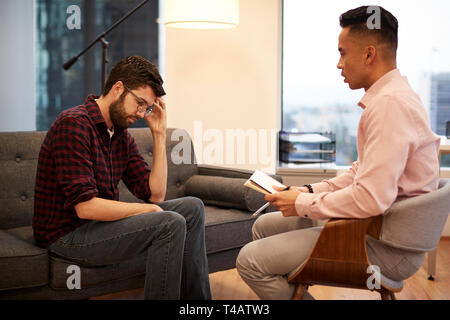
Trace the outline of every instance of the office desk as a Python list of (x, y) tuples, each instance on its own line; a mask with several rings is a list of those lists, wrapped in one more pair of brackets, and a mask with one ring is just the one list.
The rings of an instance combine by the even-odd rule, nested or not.
[(450, 154), (450, 139), (446, 138), (445, 136), (441, 136), (441, 142), (439, 152), (439, 161), (441, 161), (441, 156), (444, 154)]

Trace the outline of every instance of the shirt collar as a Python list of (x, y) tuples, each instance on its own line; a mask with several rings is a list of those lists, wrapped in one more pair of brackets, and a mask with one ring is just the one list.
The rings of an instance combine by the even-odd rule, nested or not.
[(104, 122), (106, 126), (105, 120), (102, 114), (98, 105), (95, 100), (99, 98), (99, 97), (92, 94), (88, 95), (85, 101), (85, 107), (89, 115), (89, 116), (96, 125), (97, 125)]
[(375, 96), (377, 96), (386, 85), (391, 81), (395, 79), (398, 79), (402, 77), (400, 73), (399, 69), (393, 69), (385, 74), (374, 83), (366, 92), (358, 104), (362, 109), (365, 109)]
[[(91, 94), (86, 97), (85, 104), (84, 104), (89, 116), (96, 126), (103, 124), (104, 130), (108, 132), (108, 129), (106, 125), (106, 122), (104, 118), (96, 101), (99, 97), (92, 94)], [(113, 128), (113, 133), (117, 136), (126, 130), (120, 130)]]

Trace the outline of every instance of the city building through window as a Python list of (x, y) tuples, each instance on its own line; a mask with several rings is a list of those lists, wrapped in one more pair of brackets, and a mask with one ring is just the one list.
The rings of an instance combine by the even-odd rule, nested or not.
[[(98, 43), (86, 53), (67, 71), (62, 68), (63, 63), (78, 54), (100, 34), (138, 5), (140, 1), (106, 0), (36, 0), (36, 76), (37, 130), (47, 130), (61, 111), (84, 103), (85, 97), (89, 94), (101, 95), (102, 46)], [(112, 66), (122, 59), (130, 55), (140, 55), (159, 66), (158, 41), (159, 33), (157, 21), (159, 14), (159, 1), (150, 1), (107, 35), (105, 39), (109, 42), (107, 72), (111, 70)], [(145, 122), (141, 118), (132, 127), (140, 127), (145, 126)]]

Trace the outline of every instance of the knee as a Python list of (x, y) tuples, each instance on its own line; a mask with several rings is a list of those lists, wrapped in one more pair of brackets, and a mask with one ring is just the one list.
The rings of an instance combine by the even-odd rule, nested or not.
[(189, 206), (195, 208), (199, 211), (204, 211), (204, 204), (202, 200), (198, 198), (190, 196), (184, 198), (184, 203)]
[(189, 208), (190, 208), (192, 213), (195, 218), (203, 223), (204, 223), (205, 217), (205, 209), (203, 201), (198, 198), (189, 196), (184, 198), (184, 205)]
[(166, 210), (165, 215), (167, 222), (167, 224), (172, 232), (174, 233), (185, 234), (186, 230), (186, 221), (183, 216), (182, 216), (176, 212), (171, 211), (167, 211)]

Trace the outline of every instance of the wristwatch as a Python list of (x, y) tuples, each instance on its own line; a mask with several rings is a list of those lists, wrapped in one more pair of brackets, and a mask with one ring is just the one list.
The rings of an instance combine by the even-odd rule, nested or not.
[(313, 190), (312, 186), (310, 184), (307, 184), (303, 186), (306, 187), (309, 191), (309, 193), (314, 193)]

